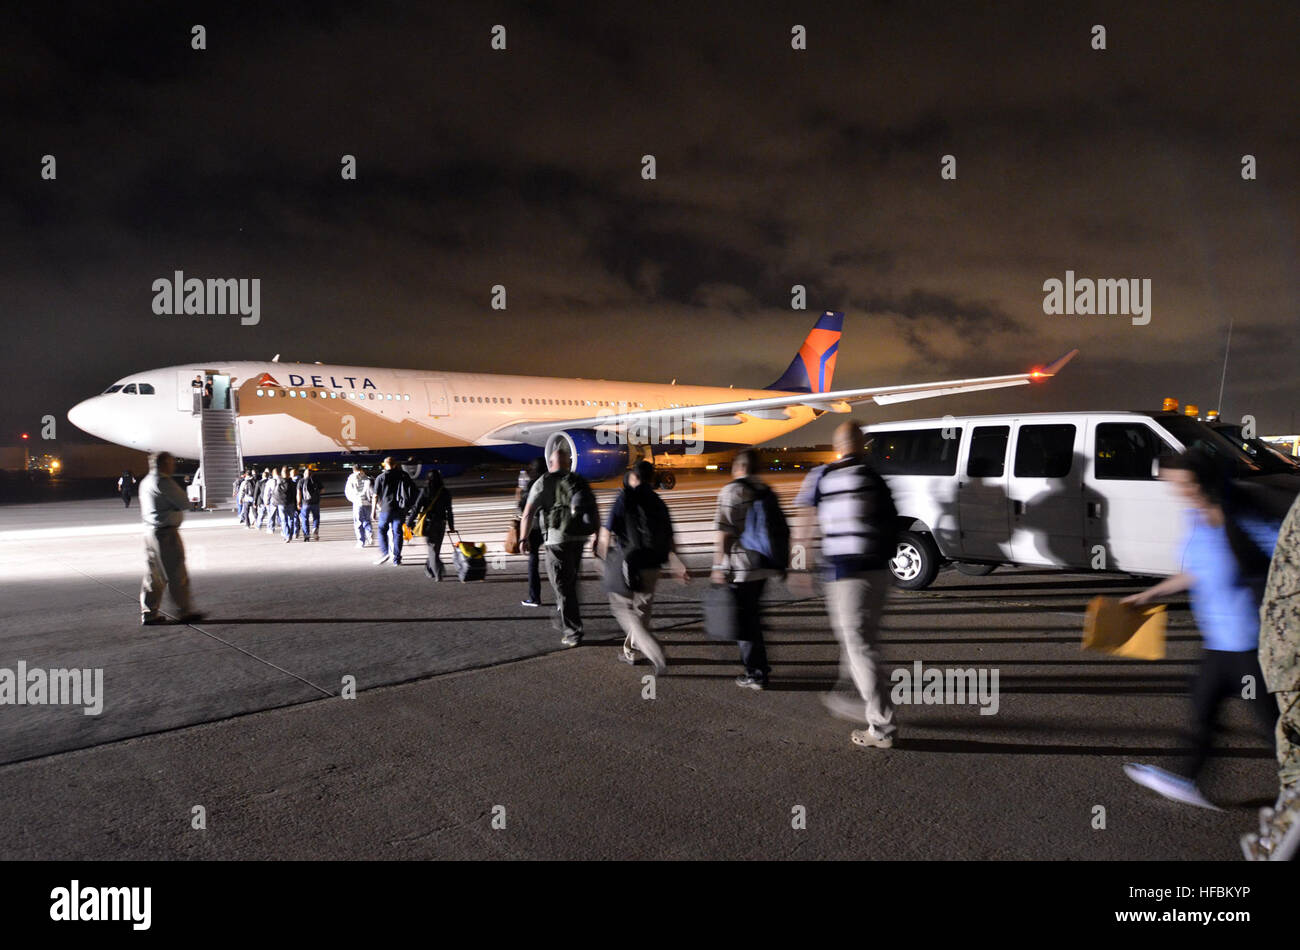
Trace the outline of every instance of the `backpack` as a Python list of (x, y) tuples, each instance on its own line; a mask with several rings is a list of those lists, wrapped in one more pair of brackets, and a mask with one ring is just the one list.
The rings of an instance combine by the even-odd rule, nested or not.
[(662, 501), (651, 493), (647, 498), (636, 491), (625, 491), (623, 524), (626, 537), (620, 540), (625, 561), (630, 568), (660, 568), (667, 560), (672, 547), (673, 533), (670, 515)]
[(550, 488), (553, 493), (553, 501), (546, 513), (545, 524), (550, 531), (569, 537), (589, 536), (599, 529), (599, 515), (594, 494), (585, 479), (571, 472), (547, 474), (552, 483), (543, 489)]
[(775, 493), (767, 486), (750, 482), (750, 486), (755, 492), (755, 496), (746, 516), (745, 526), (739, 539), (739, 546), (757, 557), (761, 567), (784, 571), (789, 568), (790, 536), (789, 526)]
[(402, 511), (408, 510), (414, 500), (411, 496), (411, 491), (414, 486), (410, 476), (400, 469), (389, 470), (398, 480), (395, 496), (396, 503)]
[(303, 479), (301, 486), (301, 491), (304, 504), (318, 504), (321, 499), (321, 483), (313, 476), (308, 476)]

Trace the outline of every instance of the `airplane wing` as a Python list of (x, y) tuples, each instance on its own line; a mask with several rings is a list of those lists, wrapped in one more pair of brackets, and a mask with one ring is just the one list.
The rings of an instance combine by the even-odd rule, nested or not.
[(570, 429), (621, 428), (656, 423), (661, 431), (673, 430), (684, 431), (694, 426), (720, 426), (740, 424), (742, 415), (768, 419), (786, 419), (789, 407), (805, 406), (824, 412), (849, 413), (853, 404), (870, 400), (882, 405), (975, 391), (1024, 385), (1056, 375), (1079, 351), (1073, 349), (1048, 365), (1019, 374), (814, 393), (787, 393), (761, 398), (705, 404), (691, 407), (627, 412), (608, 412), (602, 415), (562, 420), (527, 421), (508, 424), (488, 434), (490, 439), (540, 444), (553, 433)]

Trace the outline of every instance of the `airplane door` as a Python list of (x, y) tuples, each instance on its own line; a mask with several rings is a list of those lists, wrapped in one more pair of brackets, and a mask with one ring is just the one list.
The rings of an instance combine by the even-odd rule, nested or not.
[(959, 476), (958, 507), (961, 553), (969, 557), (993, 559), (1010, 557), (1010, 502), (1008, 497), (1006, 463), (1011, 425), (988, 425), (972, 427), (964, 474)]
[(1017, 428), (1008, 495), (1011, 501), (1012, 554), (1015, 563), (1050, 566), (1083, 566), (1087, 564), (1084, 545), (1083, 447), (1084, 427), (1068, 423), (1020, 423)]
[(427, 413), (431, 418), (444, 417), (450, 415), (449, 402), (446, 387), (442, 381), (432, 380), (424, 380), (428, 403)]

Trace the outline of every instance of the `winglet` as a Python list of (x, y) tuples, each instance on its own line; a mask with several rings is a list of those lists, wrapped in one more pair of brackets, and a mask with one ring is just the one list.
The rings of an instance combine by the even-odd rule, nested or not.
[(1030, 377), (1034, 379), (1047, 378), (1055, 375), (1080, 352), (1076, 347), (1065, 354), (1045, 367), (1033, 369), (1030, 373)]

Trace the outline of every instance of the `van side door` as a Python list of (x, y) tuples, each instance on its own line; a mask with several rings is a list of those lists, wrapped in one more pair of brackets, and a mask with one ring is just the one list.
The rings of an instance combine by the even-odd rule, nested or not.
[(1065, 422), (1016, 422), (1011, 475), (1007, 491), (1011, 502), (1011, 545), (1014, 562), (1019, 564), (1069, 567), (1085, 566), (1083, 486), (1085, 424), (1080, 420)]
[(960, 553), (968, 557), (990, 560), (1008, 560), (1012, 559), (1010, 517), (1011, 504), (1007, 488), (1007, 458), (1010, 441), (1011, 425), (1004, 424), (969, 425), (968, 447), (958, 479), (958, 518), (960, 529)]
[(1183, 524), (1182, 505), (1170, 486), (1158, 478), (1160, 461), (1178, 452), (1153, 426), (1140, 419), (1101, 419), (1089, 423), (1091, 442), (1085, 488), (1085, 542), (1089, 550), (1090, 565), (1096, 569), (1169, 576), (1179, 571), (1181, 553), (1178, 546)]

